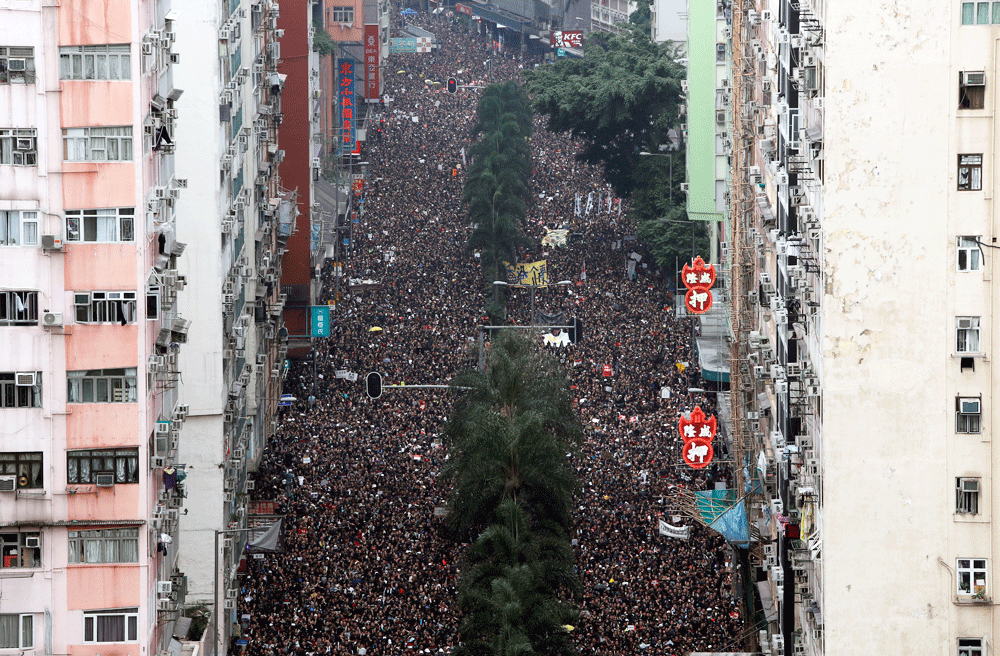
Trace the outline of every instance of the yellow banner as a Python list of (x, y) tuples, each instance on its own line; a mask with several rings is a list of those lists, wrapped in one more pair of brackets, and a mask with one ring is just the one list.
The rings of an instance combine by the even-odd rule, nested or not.
[(513, 265), (505, 263), (507, 269), (508, 281), (511, 286), (520, 287), (535, 287), (546, 286), (549, 284), (548, 280), (546, 260), (535, 261), (537, 262), (525, 263), (521, 263)]

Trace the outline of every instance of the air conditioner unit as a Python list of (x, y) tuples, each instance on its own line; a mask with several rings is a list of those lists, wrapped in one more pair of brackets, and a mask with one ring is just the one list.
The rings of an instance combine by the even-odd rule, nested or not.
[(782, 170), (775, 173), (774, 178), (776, 184), (781, 185), (786, 185), (788, 182), (788, 173)]
[(774, 389), (776, 394), (784, 394), (788, 392), (788, 381), (783, 379), (775, 381)]
[(96, 487), (113, 487), (115, 484), (115, 473), (98, 473), (94, 475)]
[(161, 596), (165, 596), (171, 594), (173, 586), (171, 581), (157, 581), (157, 594)]
[(976, 72), (961, 72), (961, 83), (965, 86), (985, 86), (985, 72), (980, 71)]
[(235, 496), (233, 492), (231, 491), (225, 493), (225, 501), (230, 503), (234, 501)]
[(236, 599), (225, 599), (224, 602), (224, 610), (235, 610), (236, 606)]
[(63, 325), (63, 317), (62, 313), (45, 312), (42, 317), (42, 323), (44, 327), (59, 327)]
[(688, 192), (689, 190), (689, 183), (685, 182), (679, 184), (680, 191), (684, 192)]
[(979, 414), (981, 411), (981, 400), (978, 398), (959, 398), (959, 411), (963, 414)]
[(19, 387), (29, 387), (35, 385), (36, 377), (36, 372), (17, 372), (15, 375), (15, 385)]
[(25, 547), (30, 548), (39, 548), (41, 545), (41, 536), (25, 536)]
[(0, 475), (0, 492), (15, 492), (17, 485), (17, 475)]
[(41, 245), (44, 250), (62, 250), (62, 240), (60, 235), (41, 235)]
[(17, 138), (15, 145), (15, 150), (24, 151), (29, 151), (34, 150), (35, 138)]
[(760, 24), (761, 20), (761, 15), (759, 11), (749, 10), (747, 16), (748, 22), (750, 26), (755, 26)]
[(172, 611), (174, 607), (174, 602), (168, 598), (164, 599), (162, 598), (157, 600), (157, 611)]
[(681, 80), (681, 89), (683, 93), (687, 93), (689, 89), (689, 82), (686, 80)]
[(151, 456), (150, 461), (150, 469), (160, 469), (166, 466), (166, 458), (161, 456)]
[(245, 489), (248, 491), (254, 490), (255, 486), (255, 481), (251, 480), (247, 480), (245, 484)]

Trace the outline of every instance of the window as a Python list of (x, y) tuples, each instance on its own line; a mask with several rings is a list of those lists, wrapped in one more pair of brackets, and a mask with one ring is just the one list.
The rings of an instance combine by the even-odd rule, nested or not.
[(159, 318), (160, 300), (160, 287), (155, 285), (149, 287), (147, 290), (146, 301), (146, 320), (155, 320)]
[(34, 211), (0, 210), (0, 246), (37, 246), (39, 242), (38, 212)]
[(25, 650), (34, 648), (34, 641), (33, 616), (29, 614), (0, 614), (0, 649), (20, 649)]
[(41, 536), (39, 532), (21, 532), (14, 530), (0, 531), (0, 568), (34, 568), (41, 567)]
[[(985, 105), (985, 72), (981, 71), (964, 71), (960, 73), (960, 86), (959, 109), (983, 109)], [(1000, 1), (996, 4), (1000, 9)]]
[(0, 408), (41, 408), (41, 372), (0, 372)]
[(132, 642), (138, 640), (137, 617), (138, 608), (91, 611), (84, 611), (84, 642)]
[(74, 292), (75, 318), (78, 323), (118, 323), (125, 325), (136, 322), (136, 292), (122, 292), (94, 291), (92, 292)]
[(16, 486), (20, 489), (38, 489), (43, 488), (43, 454), (39, 452), (2, 452), (0, 456), (0, 475), (15, 475)]
[(0, 165), (37, 166), (37, 131), (32, 129), (1, 128), (0, 133)]
[(958, 158), (958, 191), (978, 191), (982, 190), (982, 154), (960, 154)]
[(982, 252), (978, 236), (966, 236), (957, 238), (957, 251), (958, 261), (957, 265), (958, 271), (979, 271), (981, 268), (981, 258)]
[(37, 325), (38, 321), (38, 291), (0, 291), (0, 326)]
[(130, 45), (117, 45), (69, 46), (60, 48), (60, 79), (67, 80), (129, 80), (131, 76), (131, 64)]
[(963, 2), (961, 6), (961, 21), (962, 25), (979, 25), (1000, 24), (1000, 2), (980, 2)]
[(71, 162), (98, 161), (132, 161), (132, 126), (122, 126), (120, 127), (103, 127), (73, 128), (63, 129), (63, 160)]
[(0, 84), (33, 84), (35, 80), (35, 68), (33, 54), (33, 47), (0, 47)]
[(956, 317), (956, 352), (961, 353), (976, 353), (980, 352), (980, 317)]
[(956, 397), (956, 432), (961, 433), (979, 433), (981, 429), (981, 399), (972, 397)]
[(983, 649), (983, 640), (980, 638), (958, 638), (958, 656), (985, 656), (985, 653)]
[(113, 529), (69, 531), (69, 563), (133, 563), (138, 562), (138, 528), (111, 528)]
[(72, 484), (82, 484), (97, 483), (96, 476), (100, 474), (115, 474), (115, 483), (138, 483), (138, 448), (127, 448), (123, 449), (81, 450), (67, 451), (68, 470), (67, 483)]
[(956, 512), (962, 514), (979, 514), (979, 507), (980, 478), (973, 478), (961, 477), (956, 479)]
[(136, 402), (137, 396), (136, 368), (127, 368), (77, 371), (67, 372), (68, 378), (68, 403), (125, 403)]
[(66, 210), (66, 242), (131, 242), (135, 240), (134, 225), (135, 208), (105, 208), (107, 209)]
[(330, 17), (330, 22), (335, 23), (354, 23), (354, 6), (340, 6), (338, 7), (331, 7), (329, 11)]
[(986, 597), (987, 575), (987, 559), (958, 558), (957, 563), (957, 594), (981, 597)]

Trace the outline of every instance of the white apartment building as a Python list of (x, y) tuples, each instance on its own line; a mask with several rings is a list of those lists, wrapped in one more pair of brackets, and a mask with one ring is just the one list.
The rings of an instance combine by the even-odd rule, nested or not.
[(774, 0), (733, 4), (734, 129), (740, 145), (733, 156), (734, 206), (733, 423), (742, 452), (760, 473), (749, 517), (759, 530), (758, 576), (767, 574), (759, 598), (768, 626), (759, 636), (761, 652), (776, 654), (932, 654), (968, 656), (992, 655), (995, 643), (992, 448), (993, 277), (996, 222), (994, 206), (995, 88), (1000, 2), (961, 2), (900, 5), (890, 21), (884, 5), (827, 0)]
[(281, 257), (291, 226), (295, 195), (282, 190), (277, 170), (285, 154), (277, 145), (277, 133), (284, 116), (281, 99), (284, 77), (276, 72), (281, 53), (277, 24), (280, 8), (276, 2), (239, 0), (177, 0), (178, 50), (218, 56), (183, 58), (174, 77), (192, 110), (177, 128), (177, 169), (188, 178), (187, 188), (179, 203), (178, 232), (189, 245), (182, 269), (189, 284), (181, 306), (193, 323), (187, 352), (181, 356), (185, 372), (179, 394), (190, 411), (180, 457), (190, 471), (189, 495), (199, 500), (180, 521), (184, 548), (179, 558), (189, 577), (189, 600), (207, 602), (220, 611), (212, 625), (225, 637), (236, 620), (233, 593), (239, 559), (248, 535), (248, 494), (253, 485), (251, 475), (274, 427), (287, 343), (282, 337)]

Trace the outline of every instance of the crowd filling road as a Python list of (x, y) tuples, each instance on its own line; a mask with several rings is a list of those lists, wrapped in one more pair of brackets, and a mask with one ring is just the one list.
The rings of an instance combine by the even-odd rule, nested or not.
[[(411, 20), (436, 34), (441, 47), (432, 54), (394, 55), (389, 58), (381, 133), (369, 129), (368, 186), (343, 280), (334, 279), (331, 266), (324, 271), (324, 302), (340, 292), (329, 339), (317, 341), (315, 377), (312, 360), (292, 366), (285, 390), (303, 401), (315, 392), (315, 402), (288, 409), (256, 475), (255, 499), (274, 500), (284, 519), (284, 553), (248, 560), (237, 609), (239, 649), (253, 656), (444, 654), (459, 643), (456, 586), (462, 547), (445, 541), (435, 509), (446, 505), (447, 491), (436, 482), (445, 454), (437, 438), (453, 399), (443, 390), (387, 389), (380, 400), (366, 398), (364, 374), (382, 371), (386, 383), (443, 384), (476, 361), (473, 349), (489, 295), (476, 255), (464, 247), (471, 228), (461, 209), (463, 162), (479, 90), (447, 94), (445, 80), (454, 75), (463, 86), (488, 83), (487, 59), (492, 59), (492, 81), (513, 79), (533, 60), (495, 51), (496, 44), (444, 16), (421, 15)], [(695, 525), (687, 542), (658, 535), (658, 519), (673, 520), (668, 497), (673, 486), (710, 487), (725, 474), (712, 468), (696, 472), (681, 465), (676, 419), (694, 404), (686, 390), (700, 383), (693, 360), (689, 319), (675, 319), (670, 289), (634, 233), (627, 208), (612, 202), (598, 170), (573, 160), (579, 145), (566, 136), (547, 133), (539, 120), (532, 138), (534, 201), (525, 230), (534, 245), (521, 261), (547, 260), (550, 281), (572, 280), (574, 284), (537, 290), (537, 309), (581, 318), (586, 328), (582, 344), (552, 349), (569, 371), (586, 433), (584, 448), (573, 460), (583, 487), (577, 499), (574, 545), (584, 593), (579, 605), (583, 615), (573, 632), (581, 653), (667, 655), (735, 649), (743, 626), (721, 537)], [(507, 323), (529, 324), (529, 291), (511, 289)], [(569, 228), (566, 247), (542, 247), (545, 228)], [(348, 286), (348, 277), (375, 280), (381, 284), (361, 290)], [(632, 275), (627, 268), (631, 252), (643, 256)], [(360, 374), (356, 382), (335, 376), (338, 369)]]

